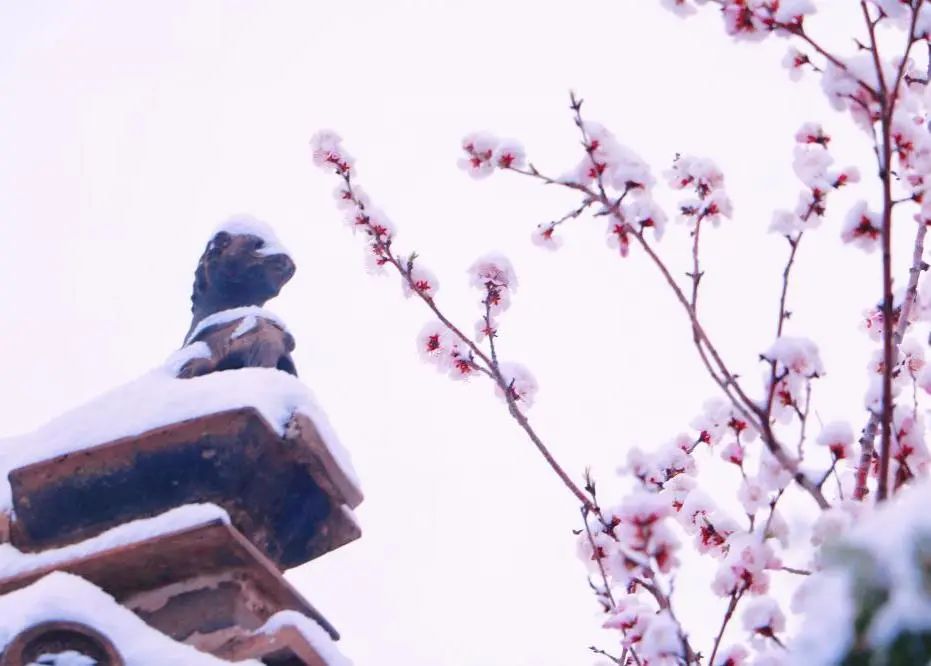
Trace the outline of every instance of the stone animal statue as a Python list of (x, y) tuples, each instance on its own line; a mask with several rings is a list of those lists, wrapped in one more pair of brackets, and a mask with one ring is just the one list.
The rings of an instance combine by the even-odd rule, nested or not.
[(235, 218), (221, 227), (210, 240), (197, 266), (192, 295), (192, 323), (185, 340), (186, 349), (201, 342), (200, 351), (184, 364), (178, 373), (178, 378), (190, 378), (213, 372), (248, 367), (276, 368), (297, 375), (290, 353), (294, 348), (294, 340), (278, 319), (259, 308), (276, 295), (295, 272), (294, 263), (266, 225), (250, 218)]

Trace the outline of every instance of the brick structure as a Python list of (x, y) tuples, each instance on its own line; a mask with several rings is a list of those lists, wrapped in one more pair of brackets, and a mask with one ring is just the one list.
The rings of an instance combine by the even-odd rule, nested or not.
[[(331, 644), (339, 637), (334, 627), (282, 576), (283, 571), (314, 559), (361, 536), (351, 510), (363, 499), (321, 411), (301, 402), (302, 389), (289, 355), (294, 343), (278, 320), (256, 309), (293, 274), (293, 264), (261, 249), (277, 243), (264, 227), (239, 223), (216, 233), (202, 259), (195, 289), (233, 288), (262, 298), (254, 303), (211, 297), (234, 308), (203, 311), (209, 300), (201, 297), (186, 345), (160, 372), (116, 391), (72, 415), (71, 419), (21, 440), (21, 462), (3, 469), (9, 483), (9, 507), (0, 506), (0, 666), (43, 664), (217, 664), (237, 662), (283, 666), (334, 666), (347, 663)], [(128, 432), (109, 441), (92, 441), (93, 432), (71, 445), (68, 434), (87, 423), (107, 423), (101, 432)], [(140, 414), (122, 425), (124, 401), (134, 402), (136, 394), (152, 397), (137, 406)], [(249, 275), (241, 276), (221, 265), (229, 248)], [(207, 263), (229, 283), (209, 285)], [(265, 279), (263, 289), (243, 289), (243, 282)], [(201, 405), (230, 405), (230, 409), (196, 409)], [(194, 410), (193, 417), (159, 422)], [(208, 359), (192, 373), (192, 359)], [(257, 268), (271, 266), (272, 278)], [(141, 423), (155, 426), (138, 432)]]

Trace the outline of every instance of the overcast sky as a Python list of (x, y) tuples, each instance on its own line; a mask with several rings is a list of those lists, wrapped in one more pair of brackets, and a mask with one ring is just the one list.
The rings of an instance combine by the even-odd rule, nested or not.
[[(657, 446), (685, 428), (713, 391), (691, 349), (689, 331), (669, 292), (636, 250), (624, 261), (605, 246), (603, 220), (581, 219), (567, 226), (565, 248), (550, 254), (530, 244), (532, 228), (571, 209), (573, 196), (505, 175), (476, 183), (456, 168), (459, 138), (471, 130), (486, 129), (522, 140), (536, 165), (557, 175), (578, 162), (578, 144), (566, 103), (570, 87), (585, 98), (588, 117), (604, 123), (661, 172), (677, 152), (711, 156), (724, 168), (736, 218), (707, 236), (704, 292), (707, 326), (743, 376), (759, 376), (757, 354), (771, 344), (785, 241), (765, 233), (773, 208), (794, 206), (800, 186), (791, 171), (792, 135), (804, 120), (818, 120), (837, 138), (834, 155), (872, 174), (866, 140), (828, 107), (815, 81), (790, 82), (780, 63), (787, 44), (735, 45), (725, 37), (713, 10), (683, 22), (650, 0), (518, 1), (199, 2), (4, 3), (0, 9), (0, 301), (5, 309), (1, 436), (31, 430), (62, 411), (149, 370), (179, 345), (188, 326), (193, 267), (212, 229), (228, 215), (247, 212), (272, 223), (296, 260), (298, 273), (270, 308), (284, 319), (297, 339), (296, 365), (319, 398), (356, 463), (367, 499), (359, 510), (363, 539), (289, 573), (289, 577), (343, 633), (342, 650), (358, 664), (548, 666), (589, 663), (588, 644), (616, 649), (598, 618), (570, 532), (580, 524), (574, 500), (553, 477), (486, 383), (454, 384), (418, 361), (413, 341), (429, 314), (391, 279), (366, 275), (361, 243), (345, 226), (330, 197), (335, 182), (311, 166), (307, 141), (321, 127), (339, 130), (357, 161), (360, 182), (398, 226), (397, 248), (416, 251), (441, 280), (439, 303), (468, 330), (480, 311), (463, 272), (478, 255), (494, 249), (511, 257), (522, 283), (501, 324), (500, 355), (531, 367), (542, 387), (530, 417), (554, 452), (576, 478), (589, 463), (608, 485), (630, 445)], [(819, 341), (829, 376), (818, 386), (818, 416), (825, 421), (850, 414), (860, 423), (867, 338), (856, 330), (862, 310), (878, 299), (878, 261), (839, 243), (839, 220), (854, 197), (875, 198), (872, 184), (839, 197), (832, 217), (800, 251), (791, 330)], [(681, 610), (707, 653), (707, 625), (706, 570), (679, 580)], [(843, 47), (858, 17), (851, 3), (823, 3), (836, 9), (810, 27)], [(680, 275), (686, 270), (687, 232), (671, 227), (662, 246)]]

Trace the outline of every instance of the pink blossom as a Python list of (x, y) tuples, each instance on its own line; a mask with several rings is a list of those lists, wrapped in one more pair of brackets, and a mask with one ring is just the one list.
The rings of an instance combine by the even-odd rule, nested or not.
[(662, 611), (651, 617), (638, 648), (639, 655), (651, 666), (676, 666), (682, 662), (682, 656), (683, 646), (677, 623), (672, 618), (668, 611)]
[(793, 212), (785, 210), (776, 210), (773, 215), (769, 230), (775, 233), (793, 238), (797, 237), (799, 233), (805, 230), (806, 224), (799, 215)]
[(739, 442), (735, 440), (724, 447), (721, 452), (721, 458), (726, 461), (738, 466), (742, 466), (745, 454), (744, 448)]
[(685, 474), (681, 474), (675, 476), (664, 485), (661, 495), (667, 498), (674, 510), (681, 511), (685, 501), (691, 491), (696, 488), (697, 482), (694, 477)]
[(827, 189), (830, 185), (826, 176), (827, 168), (833, 163), (833, 159), (828, 151), (819, 143), (798, 144), (794, 150), (793, 168), (798, 178), (807, 186), (811, 188), (820, 188)]
[(562, 244), (562, 238), (555, 233), (556, 225), (551, 222), (549, 223), (542, 223), (537, 226), (531, 237), (533, 243), (541, 247), (551, 250), (557, 250)]
[(719, 651), (712, 666), (744, 666), (749, 655), (748, 651), (743, 645), (737, 644)]
[(738, 499), (741, 503), (745, 511), (749, 515), (753, 515), (762, 508), (769, 504), (769, 494), (768, 489), (761, 484), (758, 480), (751, 477), (745, 477), (742, 481), (737, 494)]
[(402, 289), (405, 296), (409, 298), (412, 294), (417, 293), (431, 299), (435, 297), (439, 286), (438, 280), (432, 272), (418, 265), (414, 265), (410, 273), (410, 280), (402, 280)]
[(735, 534), (728, 539), (729, 548), (725, 558), (721, 561), (711, 587), (718, 596), (729, 596), (744, 589), (753, 594), (765, 594), (769, 587), (769, 575), (765, 572), (770, 569), (777, 569), (782, 566), (781, 561), (775, 555), (768, 542), (761, 542), (756, 534)]
[(661, 5), (668, 9), (679, 16), (684, 17), (694, 14), (696, 10), (687, 0), (660, 0)]
[(620, 192), (628, 191), (639, 196), (649, 195), (655, 182), (648, 164), (629, 148), (619, 143), (613, 133), (601, 124), (585, 120), (583, 127), (589, 142), (585, 147), (587, 155), (575, 172), (576, 182), (587, 183), (600, 179), (603, 184)]
[(853, 244), (867, 252), (873, 252), (879, 244), (881, 233), (882, 222), (879, 214), (869, 211), (865, 201), (859, 201), (848, 213), (842, 226), (841, 237), (844, 242)]
[(818, 377), (825, 373), (817, 347), (814, 342), (806, 338), (786, 336), (781, 336), (763, 355), (766, 359), (777, 362), (777, 371), (785, 371), (789, 373), (806, 377)]
[(777, 8), (773, 14), (773, 18), (780, 23), (800, 25), (805, 16), (816, 13), (816, 8), (812, 0), (779, 0), (779, 2), (774, 3)]
[(811, 543), (816, 546), (820, 546), (835, 540), (845, 533), (859, 514), (864, 505), (851, 499), (837, 504), (819, 513), (812, 526)]
[(493, 160), (496, 167), (500, 169), (507, 169), (512, 168), (516, 169), (525, 167), (526, 161), (526, 156), (522, 145), (515, 141), (511, 140), (502, 140), (496, 148), (493, 155)]
[(451, 344), (450, 335), (446, 328), (440, 324), (436, 323), (431, 323), (423, 328), (417, 339), (417, 346), (418, 352), (422, 359), (428, 362), (439, 365), (442, 361), (444, 354), (448, 354)]
[(760, 457), (757, 478), (758, 482), (771, 491), (776, 491), (786, 487), (792, 481), (792, 475), (785, 467), (767, 448), (763, 448), (760, 452)]
[(633, 227), (641, 230), (652, 229), (656, 240), (660, 240), (664, 232), (667, 219), (665, 212), (652, 200), (648, 198), (642, 197), (636, 199), (631, 203), (624, 206), (623, 214), (625, 218)]
[(743, 623), (745, 628), (754, 633), (770, 637), (785, 630), (785, 617), (776, 601), (770, 597), (762, 597), (749, 603), (743, 614)]
[(789, 71), (790, 80), (796, 81), (800, 80), (802, 76), (804, 67), (811, 62), (808, 56), (794, 47), (790, 47), (787, 52), (782, 61), (782, 65)]
[(495, 254), (488, 254), (479, 259), (467, 270), (470, 280), (470, 284), (483, 292), (483, 302), (492, 313), (502, 312), (509, 307), (511, 295), (516, 289), (518, 285), (516, 275), (510, 262), (505, 257)]
[(502, 362), (498, 367), (507, 386), (507, 395), (500, 386), (496, 386), (496, 393), (503, 399), (506, 395), (519, 406), (532, 407), (538, 389), (538, 385), (535, 379), (528, 369), (517, 363)]
[(826, 424), (822, 429), (817, 439), (819, 445), (827, 447), (836, 459), (853, 459), (855, 455), (854, 446), (854, 435), (851, 426), (846, 422), (837, 421)]
[(724, 182), (724, 175), (712, 160), (687, 155), (679, 157), (674, 161), (671, 168), (664, 173), (668, 183), (674, 189), (693, 189), (699, 198), (703, 198), (715, 190), (723, 188)]
[(499, 139), (487, 133), (472, 133), (464, 138), (461, 145), (466, 155), (458, 161), (458, 166), (474, 178), (478, 179), (486, 177), (492, 173), (497, 166), (494, 155), (499, 146)]
[(345, 175), (350, 173), (353, 162), (353, 158), (346, 153), (341, 144), (342, 140), (338, 134), (330, 130), (321, 130), (316, 133), (310, 141), (313, 163), (317, 166), (324, 169), (333, 169), (337, 174)]

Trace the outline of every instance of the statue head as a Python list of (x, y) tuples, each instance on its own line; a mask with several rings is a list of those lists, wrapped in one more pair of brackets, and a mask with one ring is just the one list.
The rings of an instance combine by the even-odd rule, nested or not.
[(238, 217), (230, 220), (219, 227), (209, 242), (197, 266), (191, 299), (194, 324), (207, 315), (223, 310), (246, 306), (261, 306), (276, 295), (295, 272), (295, 265), (268, 226), (252, 218)]

